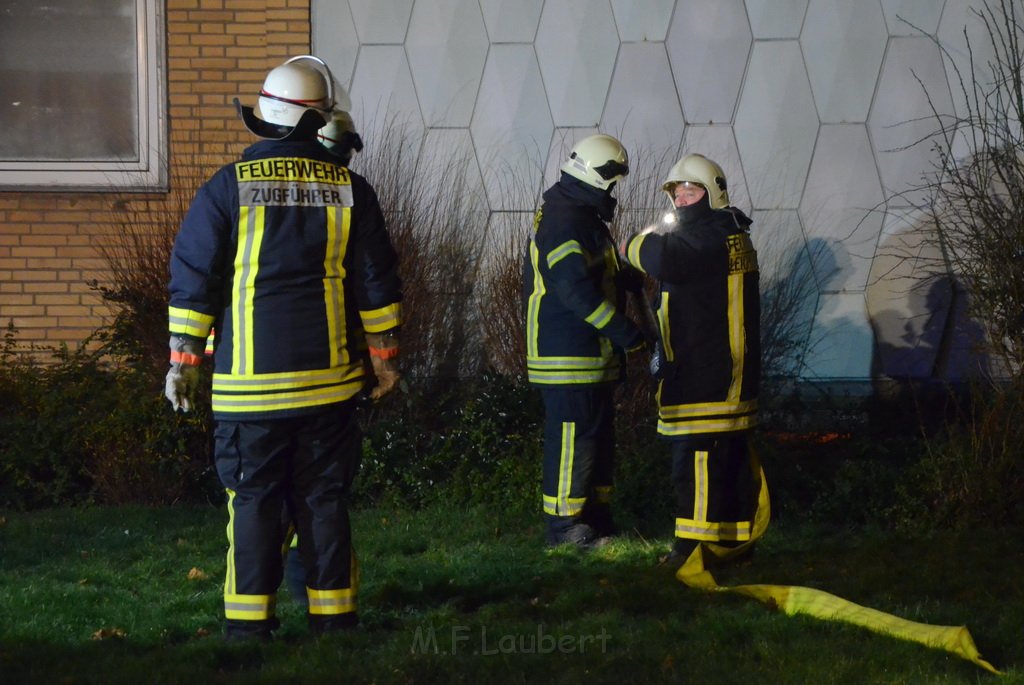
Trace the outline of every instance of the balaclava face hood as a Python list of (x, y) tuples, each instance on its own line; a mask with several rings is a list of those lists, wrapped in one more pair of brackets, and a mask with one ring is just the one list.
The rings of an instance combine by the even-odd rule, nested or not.
[(709, 198), (706, 191), (700, 200), (693, 204), (686, 206), (674, 208), (677, 221), (677, 225), (681, 226), (695, 221), (709, 214), (713, 211), (710, 206)]
[(573, 177), (563, 171), (559, 183), (573, 196), (582, 200), (588, 205), (594, 207), (603, 221), (609, 222), (613, 219), (617, 201), (610, 193), (611, 188), (605, 190), (592, 186)]

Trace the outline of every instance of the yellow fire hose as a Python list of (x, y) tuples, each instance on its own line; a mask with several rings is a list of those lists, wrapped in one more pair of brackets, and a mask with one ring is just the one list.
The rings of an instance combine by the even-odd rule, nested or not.
[(966, 626), (939, 626), (915, 622), (857, 604), (823, 591), (807, 587), (757, 584), (752, 585), (720, 586), (705, 567), (704, 554), (709, 553), (714, 559), (724, 561), (741, 555), (766, 531), (770, 518), (770, 501), (763, 470), (754, 455), (755, 467), (760, 479), (758, 502), (750, 540), (737, 547), (726, 547), (707, 542), (700, 543), (676, 573), (676, 578), (689, 587), (707, 591), (735, 593), (753, 598), (788, 615), (806, 615), (828, 621), (846, 622), (882, 634), (922, 644), (928, 647), (946, 651), (969, 661), (994, 674), (1002, 674), (981, 656)]

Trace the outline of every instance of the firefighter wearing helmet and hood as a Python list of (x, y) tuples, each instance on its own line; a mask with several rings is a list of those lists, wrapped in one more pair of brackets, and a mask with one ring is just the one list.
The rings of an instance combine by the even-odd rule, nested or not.
[(628, 155), (621, 143), (611, 136), (600, 134), (580, 139), (561, 168), (560, 180), (545, 191), (524, 259), (523, 298), (526, 326), (526, 359), (529, 383), (540, 389), (544, 404), (542, 493), (547, 543), (552, 546), (567, 543), (588, 547), (602, 544), (615, 530), (610, 508), (614, 453), (614, 386), (624, 377), (625, 351), (641, 350), (645, 341), (640, 329), (624, 313), (627, 278), (608, 227), (617, 204), (610, 191), (628, 172)]
[(336, 108), (331, 114), (330, 118), (326, 125), (318, 131), (317, 138), (324, 147), (339, 157), (343, 166), (348, 167), (356, 153), (362, 151), (363, 143), (360, 135), (356, 132), (353, 120), (348, 111)]
[(261, 139), (245, 150), (240, 160), (223, 167), (198, 189), (176, 237), (171, 255), (169, 293), (170, 368), (165, 391), (174, 408), (189, 411), (199, 379), (198, 368), (208, 333), (216, 326), (213, 361), (214, 462), (227, 495), (229, 543), (224, 597), (226, 638), (268, 640), (276, 626), (276, 594), (282, 579), (283, 511), (290, 509), (306, 574), (309, 627), (318, 634), (356, 626), (357, 566), (352, 547), (347, 501), (360, 458), (361, 440), (354, 413), (359, 395), (377, 378), (369, 397), (379, 399), (397, 385), (397, 332), (402, 319), (398, 264), (374, 190), (365, 179), (345, 168), (316, 138), (334, 109), (333, 80), (326, 63), (304, 54), (269, 71), (254, 108), (235, 103), (247, 129)]
[(675, 207), (675, 224), (666, 232), (643, 231), (622, 244), (625, 260), (661, 283), (656, 308), (660, 335), (651, 369), (658, 379), (658, 434), (670, 441), (676, 509), (674, 545), (663, 561), (676, 566), (683, 564), (702, 541), (724, 547), (737, 547), (750, 541), (759, 475), (747, 439), (757, 422), (760, 369), (760, 310), (758, 261), (749, 236), (751, 221), (740, 210), (730, 206), (725, 175), (718, 164), (699, 154), (688, 154), (673, 166), (662, 187)]

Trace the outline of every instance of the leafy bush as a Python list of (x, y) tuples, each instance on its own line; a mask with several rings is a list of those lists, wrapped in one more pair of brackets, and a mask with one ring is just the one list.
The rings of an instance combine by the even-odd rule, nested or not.
[(441, 501), (460, 506), (479, 504), (515, 509), (537, 506), (540, 500), (540, 421), (542, 414), (538, 395), (524, 384), (497, 374), (486, 374), (463, 390), (457, 388), (444, 397), (410, 394), (403, 398), (405, 411), (399, 416), (381, 418), (368, 426), (365, 437), (362, 467), (356, 486), (358, 493), (369, 503), (414, 507)]
[(1024, 464), (1020, 457), (1021, 446), (1024, 442), (1024, 424), (1020, 419), (1024, 410), (1024, 380), (1019, 379), (1003, 387), (976, 386), (968, 402), (960, 405), (960, 412), (942, 432), (927, 441), (927, 453), (911, 472), (916, 488), (926, 503), (934, 522), (956, 527), (1024, 524)]
[(210, 491), (208, 466), (204, 450), (206, 417), (201, 412), (175, 416), (151, 376), (133, 367), (112, 364), (101, 340), (89, 340), (72, 352), (65, 347), (51, 351), (52, 361), (41, 356), (46, 350), (18, 351), (15, 343), (16, 331), (9, 326), (0, 355), (0, 392), (5, 398), (0, 415), (0, 507), (22, 509), (95, 502), (156, 504), (198, 499)]

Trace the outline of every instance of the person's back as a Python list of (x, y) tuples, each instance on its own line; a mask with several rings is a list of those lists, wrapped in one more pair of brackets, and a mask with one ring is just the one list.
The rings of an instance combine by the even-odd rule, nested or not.
[(197, 191), (172, 249), (169, 317), (171, 364), (165, 392), (174, 407), (188, 410), (206, 337), (216, 325), (212, 403), (214, 419), (214, 461), (228, 499), (228, 559), (224, 596), (227, 639), (269, 639), (276, 626), (276, 593), (283, 577), (283, 544), (293, 522), (303, 563), (310, 629), (317, 633), (348, 629), (357, 624), (357, 567), (351, 543), (348, 497), (359, 464), (361, 437), (354, 413), (371, 365), (378, 382), (369, 395), (379, 399), (397, 384), (397, 331), (401, 321), (401, 288), (395, 256), (373, 188), (317, 142), (317, 133), (331, 118), (333, 78), (321, 59), (301, 55), (270, 71), (259, 94), (259, 111), (238, 105), (245, 126), (262, 140), (249, 147), (238, 161), (223, 167)]
[[(302, 414), (317, 406), (354, 397), (364, 385), (363, 360), (365, 349), (360, 312), (374, 312), (375, 323), (389, 329), (397, 318), (394, 276), (376, 279), (366, 266), (376, 263), (384, 274), (396, 264), (374, 191), (362, 177), (346, 169), (314, 139), (263, 140), (246, 149), (241, 160), (224, 167), (200, 190), (181, 227), (171, 266), (172, 310), (193, 311), (191, 299), (200, 300), (217, 322), (213, 400), (214, 416), (237, 419)], [(218, 225), (229, 235), (211, 235), (208, 226)], [(281, 402), (281, 393), (288, 393), (287, 402)], [(207, 277), (216, 273), (216, 284)]]

